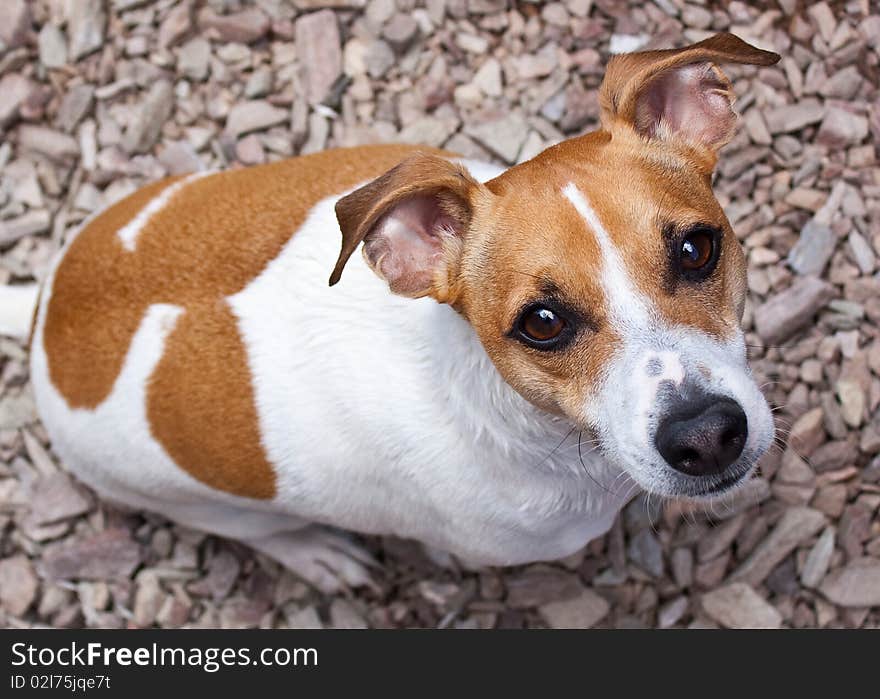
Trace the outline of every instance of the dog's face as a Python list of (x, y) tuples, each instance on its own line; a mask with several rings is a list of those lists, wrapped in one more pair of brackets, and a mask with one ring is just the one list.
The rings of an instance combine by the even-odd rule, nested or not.
[(770, 443), (773, 425), (767, 405), (748, 373), (740, 321), (746, 289), (745, 260), (739, 244), (704, 175), (687, 160), (676, 161), (641, 144), (599, 133), (552, 151), (488, 184), (493, 196), (478, 216), (473, 241), (462, 252), (459, 303), (503, 377), (531, 402), (592, 429), (604, 453), (652, 493), (699, 495), (721, 490), (742, 478)]
[(772, 440), (773, 426), (769, 409), (748, 372), (740, 323), (746, 289), (746, 264), (738, 242), (710, 187), (717, 149), (730, 139), (735, 122), (727, 81), (711, 61), (772, 62), (775, 58), (727, 35), (678, 51), (625, 55), (611, 63), (601, 92), (603, 130), (558, 145), (481, 186), (459, 166), (435, 156), (418, 155), (339, 202), (337, 209), (345, 242), (334, 278), (361, 239), (367, 261), (397, 294), (430, 296), (453, 305), (468, 319), (503, 378), (530, 402), (592, 431), (602, 452), (648, 491), (664, 495), (712, 496), (742, 481)]

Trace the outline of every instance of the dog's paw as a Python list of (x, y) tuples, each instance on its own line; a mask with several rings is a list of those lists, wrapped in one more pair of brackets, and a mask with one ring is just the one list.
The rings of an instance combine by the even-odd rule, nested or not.
[(344, 535), (318, 526), (311, 526), (305, 529), (276, 535), (248, 542), (252, 547), (278, 561), (296, 575), (325, 594), (335, 594), (347, 588), (366, 587), (378, 591), (378, 587), (370, 575), (369, 567), (378, 565), (369, 553)]

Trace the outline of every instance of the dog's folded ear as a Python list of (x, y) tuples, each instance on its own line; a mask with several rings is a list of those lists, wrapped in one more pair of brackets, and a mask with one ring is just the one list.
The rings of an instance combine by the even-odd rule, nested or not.
[(731, 139), (734, 133), (737, 117), (732, 108), (733, 96), (730, 82), (716, 64), (730, 63), (770, 65), (781, 59), (777, 54), (754, 47), (732, 34), (722, 33), (681, 49), (657, 50), (615, 56), (609, 63), (599, 94), (602, 124), (609, 131), (622, 121), (647, 138), (678, 139), (691, 145), (716, 151)]
[(416, 153), (375, 180), (340, 199), (334, 207), (342, 234), (342, 249), (329, 281), (332, 286), (339, 281), (344, 266), (360, 243), (364, 242), (364, 255), (370, 267), (387, 282), (394, 293), (411, 297), (431, 295), (442, 301), (450, 300), (449, 284), (461, 247), (461, 238), (470, 224), (475, 199), (484, 188), (460, 165), (433, 154)]

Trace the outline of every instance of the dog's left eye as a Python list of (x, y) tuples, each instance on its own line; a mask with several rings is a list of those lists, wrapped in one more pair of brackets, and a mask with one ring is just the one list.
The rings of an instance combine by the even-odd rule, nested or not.
[(524, 310), (517, 321), (515, 327), (515, 335), (527, 345), (536, 349), (551, 349), (556, 348), (567, 333), (568, 323), (560, 314), (548, 307), (536, 304)]
[(707, 227), (697, 227), (688, 232), (681, 240), (678, 251), (678, 263), (683, 276), (694, 281), (698, 281), (709, 276), (713, 270), (718, 257), (718, 231)]

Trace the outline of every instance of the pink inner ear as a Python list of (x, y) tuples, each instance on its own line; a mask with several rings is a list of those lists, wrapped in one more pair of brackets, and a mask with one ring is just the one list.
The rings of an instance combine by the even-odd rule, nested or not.
[(457, 235), (459, 226), (453, 218), (443, 213), (436, 197), (428, 195), (415, 195), (393, 206), (381, 219), (365, 239), (364, 251), (370, 264), (385, 278), (393, 292), (406, 295), (421, 295), (431, 287), (435, 274), (443, 263), (443, 238)]
[(731, 96), (729, 82), (712, 63), (700, 63), (669, 70), (651, 81), (639, 97), (636, 116), (636, 127), (642, 133), (651, 137), (664, 138), (674, 135), (693, 143), (717, 148), (731, 139), (736, 122), (736, 116), (731, 107)]

